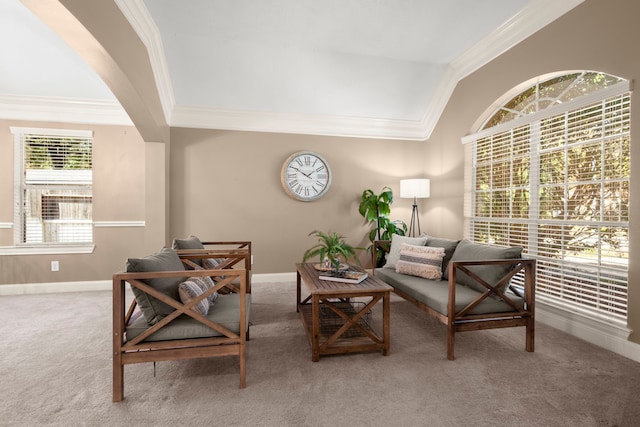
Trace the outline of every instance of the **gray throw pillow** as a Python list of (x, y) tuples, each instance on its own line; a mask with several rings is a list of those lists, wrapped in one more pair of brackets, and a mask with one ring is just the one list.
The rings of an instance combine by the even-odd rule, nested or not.
[[(172, 249), (204, 249), (204, 246), (199, 238), (195, 236), (191, 235), (185, 239), (174, 239), (172, 243)], [(196, 264), (200, 266), (202, 265), (202, 259), (193, 259), (192, 261)]]
[(427, 241), (425, 246), (432, 247), (437, 247), (444, 248), (445, 253), (444, 257), (442, 261), (442, 280), (448, 280), (448, 265), (459, 242), (459, 240), (453, 240), (428, 236), (427, 237)]
[[(126, 272), (133, 272), (184, 271), (184, 265), (175, 251), (169, 248), (163, 248), (160, 252), (143, 258), (128, 258), (126, 265)], [(148, 324), (154, 324), (176, 309), (132, 286), (132, 290), (138, 304)], [(180, 283), (185, 281), (185, 277), (172, 277), (168, 278), (156, 278), (144, 280), (145, 283), (166, 295), (176, 300), (179, 300), (179, 293), (178, 288)]]
[[(522, 247), (513, 247), (505, 248), (475, 243), (463, 238), (458, 245), (450, 261), (471, 261), (501, 259), (516, 259), (521, 257)], [(467, 267), (490, 285), (494, 285), (508, 273), (510, 267), (497, 265), (499, 266), (471, 266)], [(487, 289), (466, 274), (458, 271), (456, 274), (456, 280), (458, 284), (464, 285), (481, 292), (485, 292)], [(508, 284), (501, 289), (503, 290)]]

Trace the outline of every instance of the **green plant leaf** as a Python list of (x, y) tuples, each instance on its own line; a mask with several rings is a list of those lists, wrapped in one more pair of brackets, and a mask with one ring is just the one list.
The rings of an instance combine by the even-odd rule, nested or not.
[[(359, 213), (371, 227), (368, 238), (372, 242), (377, 239), (389, 240), (392, 234), (405, 235), (407, 228), (405, 223), (399, 220), (392, 221), (389, 217), (391, 213), (391, 205), (393, 201), (393, 193), (390, 187), (384, 186), (379, 196), (369, 189), (363, 191), (359, 208)], [(366, 249), (371, 250), (371, 245)]]

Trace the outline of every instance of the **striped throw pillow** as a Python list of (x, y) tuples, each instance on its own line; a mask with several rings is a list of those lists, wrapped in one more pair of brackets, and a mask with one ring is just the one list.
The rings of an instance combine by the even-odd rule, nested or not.
[(396, 264), (396, 272), (403, 274), (411, 275), (433, 280), (440, 280), (442, 276), (442, 261), (445, 254), (444, 248), (411, 245), (407, 244), (401, 245), (399, 261)]
[[(194, 299), (204, 293), (200, 285), (191, 279), (180, 284), (178, 289), (181, 302), (184, 304), (187, 304)], [(203, 299), (193, 306), (192, 309), (194, 311), (205, 316), (208, 314), (210, 306), (209, 300), (207, 298), (203, 298)]]

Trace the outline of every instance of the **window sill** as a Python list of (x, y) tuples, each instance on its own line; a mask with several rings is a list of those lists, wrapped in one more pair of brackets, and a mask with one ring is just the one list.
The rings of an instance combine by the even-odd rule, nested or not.
[(67, 245), (45, 246), (12, 246), (0, 247), (0, 256), (5, 255), (37, 255), (60, 254), (88, 254), (93, 253), (96, 245), (90, 244), (86, 245)]

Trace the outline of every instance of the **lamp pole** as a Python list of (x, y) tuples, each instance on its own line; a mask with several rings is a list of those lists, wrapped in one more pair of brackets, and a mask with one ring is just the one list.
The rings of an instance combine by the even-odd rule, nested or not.
[(415, 231), (415, 227), (417, 223), (418, 234), (416, 235), (421, 235), (420, 224), (417, 202), (417, 197), (414, 196), (414, 200), (412, 209), (412, 213), (410, 225), (409, 230), (409, 236), (412, 237), (416, 237)]

